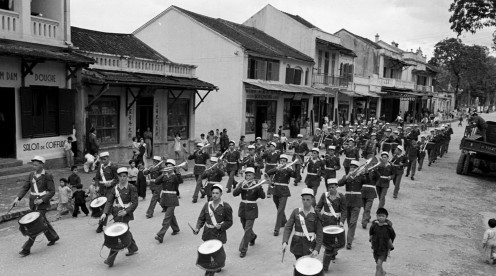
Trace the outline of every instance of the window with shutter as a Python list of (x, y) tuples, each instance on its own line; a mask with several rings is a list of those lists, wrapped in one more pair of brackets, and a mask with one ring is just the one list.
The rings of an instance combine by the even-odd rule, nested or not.
[(60, 89), (58, 93), (58, 101), (60, 104), (58, 108), (58, 119), (59, 135), (71, 135), (73, 132), (73, 126), (75, 119), (75, 97), (76, 91), (72, 89)]
[(294, 75), (293, 82), (291, 83), (299, 85), (301, 84), (302, 70), (300, 69), (294, 69)]
[(30, 88), (22, 87), (20, 89), (21, 117), (21, 122), (22, 138), (29, 138), (33, 136), (33, 98), (32, 91)]
[(294, 78), (294, 69), (289, 67), (287, 67), (286, 70), (286, 79), (285, 83), (287, 84), (291, 84), (293, 82)]

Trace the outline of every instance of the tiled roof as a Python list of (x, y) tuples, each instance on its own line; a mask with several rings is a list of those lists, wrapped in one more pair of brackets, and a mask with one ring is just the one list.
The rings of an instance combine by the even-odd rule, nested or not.
[(341, 53), (351, 56), (356, 57), (356, 55), (352, 50), (345, 47), (339, 44), (338, 44), (317, 38), (316, 40), (317, 42), (327, 46), (330, 48), (338, 50)]
[(82, 65), (86, 65), (94, 63), (94, 60), (85, 56), (75, 53), (71, 50), (66, 48), (61, 48), (55, 47), (45, 46), (38, 44), (33, 44), (19, 41), (7, 40), (0, 39), (0, 56), (10, 56), (21, 57), (25, 59), (43, 60), (47, 60), (63, 62), (70, 64)]
[(368, 44), (370, 44), (377, 49), (382, 49), (383, 47), (367, 38), (357, 35), (343, 28), (335, 33), (336, 34), (340, 32), (340, 31), (344, 31), (356, 37), (364, 42)]
[(84, 51), (96, 53), (102, 53), (139, 58), (164, 61), (168, 61), (168, 60), (132, 34), (108, 33), (74, 27), (71, 27), (71, 39), (73, 44), (81, 50)]
[(284, 12), (284, 13), (300, 23), (309, 28), (313, 28), (320, 29), (308, 21), (301, 17), (297, 15), (289, 14), (291, 13)]
[(273, 57), (286, 58), (291, 58), (309, 62), (313, 62), (313, 58), (306, 55), (288, 45), (261, 31), (255, 28), (242, 25), (218, 18), (216, 19), (199, 14), (174, 6), (173, 7), (189, 16), (200, 23), (231, 40), (241, 45), (249, 51)]

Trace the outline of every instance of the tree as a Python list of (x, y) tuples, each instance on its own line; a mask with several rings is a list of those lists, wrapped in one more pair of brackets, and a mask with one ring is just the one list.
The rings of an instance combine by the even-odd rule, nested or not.
[[(496, 27), (496, 0), (455, 0), (450, 6), (449, 11), (454, 13), (450, 16), (451, 29), (459, 35), (464, 31), (475, 33), (476, 31), (485, 27)], [(493, 42), (496, 46), (496, 32), (493, 33)]]

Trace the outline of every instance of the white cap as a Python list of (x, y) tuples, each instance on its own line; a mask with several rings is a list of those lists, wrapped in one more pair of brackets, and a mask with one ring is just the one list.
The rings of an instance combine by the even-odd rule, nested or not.
[(284, 159), (289, 160), (289, 156), (285, 154), (281, 154), (279, 157), (279, 159)]
[(173, 159), (167, 159), (165, 163), (167, 165), (168, 164), (172, 164), (174, 167), (176, 165), (176, 161)]
[(196, 146), (199, 147), (204, 147), (204, 144), (201, 142), (199, 142), (199, 144), (198, 142)]
[(31, 159), (32, 163), (34, 161), (38, 161), (44, 164), (45, 164), (46, 160), (44, 157), (36, 155), (37, 156), (35, 156)]
[(252, 167), (248, 167), (247, 169), (246, 167), (245, 174), (248, 173), (255, 173), (255, 169)]
[(426, 138), (427, 137), (423, 134), (422, 134), (418, 137), (422, 138)]
[(349, 138), (348, 141), (349, 143), (351, 141), (352, 142), (356, 141), (352, 138)]
[(352, 160), (350, 164), (351, 165), (353, 165), (359, 167), (360, 165), (359, 161), (353, 160)]
[(303, 138), (303, 135), (302, 134), (298, 134), (297, 137), (298, 138)]
[(389, 153), (385, 151), (383, 151), (383, 153), (382, 151), (380, 155), (382, 158), (383, 155), (387, 155), (389, 158)]
[(337, 184), (337, 179), (335, 178), (330, 178), (327, 180), (327, 184)]
[(270, 142), (269, 145), (270, 146), (274, 146), (275, 147), (278, 145), (274, 142)]
[(235, 145), (236, 144), (234, 140), (230, 140), (229, 142), (229, 146), (231, 144)]
[(250, 145), (246, 148), (251, 149), (255, 149), (255, 146), (254, 145)]
[(210, 161), (213, 162), (218, 162), (218, 157), (212, 157), (214, 156), (210, 157)]
[(394, 134), (399, 134), (399, 131), (398, 130), (394, 130), (393, 133)]
[(279, 135), (277, 134), (273, 134), (273, 137), (279, 137)]
[(313, 147), (315, 148), (312, 148), (312, 152), (316, 151), (318, 154), (320, 152), (318, 148), (317, 147)]
[(261, 140), (261, 137), (256, 137), (256, 140)]
[(223, 192), (223, 188), (221, 184), (214, 184), (211, 189), (211, 190), (216, 189), (214, 188), (220, 189), (221, 192)]
[(160, 156), (153, 156), (153, 160), (160, 162), (162, 159)]
[(308, 188), (303, 188), (301, 194), (301, 196), (306, 195), (311, 195), (313, 198), (314, 194), (314, 193), (312, 189)]
[(331, 150), (335, 150), (337, 148), (335, 146), (331, 145), (327, 148)]
[(404, 151), (404, 150), (403, 146), (399, 145), (398, 144), (397, 149), (398, 149), (402, 151), (403, 153)]
[(126, 173), (128, 173), (128, 169), (126, 167), (122, 167), (117, 169), (117, 174)]
[(101, 152), (99, 155), (100, 158), (104, 157), (108, 157), (109, 156), (109, 152)]

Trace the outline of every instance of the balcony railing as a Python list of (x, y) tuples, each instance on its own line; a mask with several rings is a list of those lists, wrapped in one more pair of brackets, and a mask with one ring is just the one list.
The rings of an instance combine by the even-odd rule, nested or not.
[(51, 39), (56, 39), (58, 38), (59, 30), (59, 22), (51, 19), (33, 16), (31, 16), (31, 34), (36, 37), (41, 37)]
[(8, 33), (10, 34), (15, 33), (19, 33), (20, 30), (19, 25), (20, 23), (19, 18), (19, 14), (15, 12), (7, 10), (0, 9), (0, 33)]
[(340, 76), (333, 76), (322, 74), (313, 74), (313, 83), (321, 84), (330, 86), (343, 87), (347, 87), (349, 82), (353, 81), (352, 80), (348, 78)]
[(415, 85), (413, 82), (400, 80), (396, 79), (388, 78), (379, 78), (379, 84), (382, 86), (387, 87), (391, 87), (407, 89), (414, 89)]
[(415, 84), (415, 89), (416, 91), (427, 92), (433, 92), (433, 86), (416, 85)]

